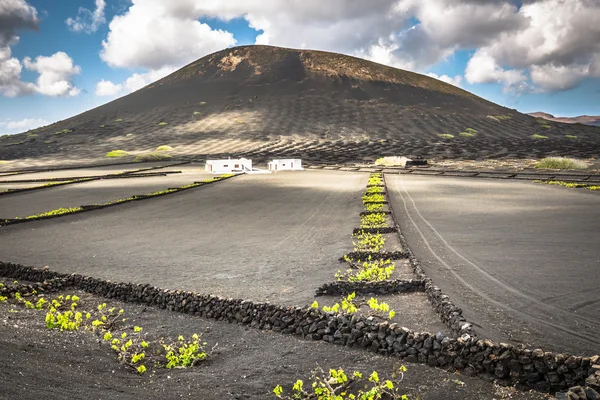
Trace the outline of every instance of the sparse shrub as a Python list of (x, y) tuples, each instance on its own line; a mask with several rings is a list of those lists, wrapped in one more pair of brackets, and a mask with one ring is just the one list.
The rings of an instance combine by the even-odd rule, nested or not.
[(371, 174), (368, 181), (368, 185), (372, 186), (375, 185), (380, 185), (384, 183), (380, 174)]
[[(355, 302), (356, 293), (354, 292), (342, 298), (340, 302), (336, 303), (331, 306), (323, 306), (322, 310), (331, 313), (339, 313), (341, 312), (351, 314), (357, 313), (362, 306), (369, 306), (369, 315), (383, 319), (392, 319), (395, 315), (395, 311), (391, 310), (388, 304), (383, 302), (380, 303), (378, 300), (372, 297), (368, 301), (364, 298)], [(319, 302), (315, 301), (311, 304), (311, 308), (319, 308)]]
[(205, 352), (203, 347), (207, 343), (201, 343), (200, 338), (198, 334), (193, 334), (192, 339), (189, 343), (185, 341), (184, 336), (179, 336), (176, 344), (161, 344), (167, 353), (165, 357), (168, 361), (166, 368), (168, 369), (180, 367), (190, 367), (207, 358), (207, 353)]
[(104, 156), (107, 158), (116, 158), (120, 157), (129, 156), (130, 154), (129, 152), (121, 150), (114, 150), (109, 152)]
[(69, 133), (74, 132), (72, 130), (68, 129), (64, 129), (62, 130), (57, 132), (54, 134), (58, 135), (66, 133)]
[(193, 112), (193, 115), (200, 115), (201, 113), (197, 111)]
[(548, 157), (543, 159), (536, 163), (535, 168), (546, 169), (586, 169), (587, 165), (585, 162), (575, 159), (560, 157)]
[(170, 146), (166, 145), (162, 145), (156, 148), (158, 149), (154, 150), (158, 152), (165, 151), (171, 151), (174, 149)]
[(334, 275), (338, 281), (346, 280), (350, 282), (361, 282), (359, 281), (375, 282), (384, 281), (390, 278), (394, 271), (395, 267), (391, 260), (383, 260), (380, 259), (376, 260), (369, 260), (364, 262), (360, 260), (356, 263), (357, 269), (347, 269), (345, 273), (340, 270)]
[(158, 126), (164, 126), (169, 124), (166, 122), (160, 122), (159, 121)]
[(443, 139), (453, 139), (454, 137), (454, 135), (450, 134), (439, 134), (438, 136)]
[(459, 133), (460, 138), (461, 137), (464, 137), (471, 138), (475, 136), (474, 134), (467, 132), (463, 132)]
[(385, 201), (385, 196), (381, 194), (367, 194), (362, 197), (363, 204), (368, 203), (374, 203), (372, 202), (380, 203)]
[(386, 220), (386, 213), (374, 213), (372, 214), (367, 214), (360, 217), (361, 221), (360, 228), (382, 228), (387, 225)]
[(353, 241), (354, 249), (355, 252), (378, 252), (382, 250), (385, 244), (385, 239), (381, 233), (374, 234), (366, 232), (361, 232), (354, 235), (356, 239), (356, 242)]
[(167, 160), (172, 158), (172, 156), (163, 152), (154, 152), (150, 153), (146, 153), (140, 154), (135, 157), (133, 161), (136, 162), (141, 162), (162, 161)]
[(200, 102), (199, 103), (200, 106), (206, 105), (206, 102), (202, 101)]
[(551, 129), (551, 125), (545, 124), (539, 126), (542, 128), (547, 129)]
[(543, 181), (537, 180), (533, 182), (540, 183), (563, 186), (570, 188), (585, 188), (589, 190), (596, 191), (600, 191), (600, 185), (593, 185), (582, 183), (571, 182), (559, 181)]
[[(290, 395), (285, 394), (283, 389), (279, 384), (274, 388), (273, 392), (277, 398), (284, 400), (307, 400), (311, 399), (326, 400), (363, 400), (388, 399), (408, 400), (407, 395), (401, 395), (394, 384), (391, 380), (380, 380), (379, 374), (373, 370), (366, 383), (361, 372), (355, 371), (348, 377), (343, 369), (330, 369), (327, 375), (322, 368), (318, 367), (312, 372), (311, 379), (305, 387), (303, 380), (297, 380), (294, 384)], [(401, 381), (406, 368), (402, 365), (398, 370), (398, 376), (395, 372), (391, 378), (397, 378)]]
[(380, 203), (373, 203), (371, 204), (365, 204), (365, 207), (366, 211), (373, 212), (382, 211), (384, 207), (384, 204)]
[(533, 134), (531, 137), (534, 139), (547, 139), (547, 136), (542, 135), (538, 134)]
[(565, 138), (570, 139), (572, 139), (575, 140), (579, 138), (575, 135), (567, 135), (569, 134), (565, 135)]
[(115, 122), (121, 122), (124, 120), (121, 118), (119, 118), (114, 121)]
[(385, 193), (385, 191), (383, 187), (377, 186), (370, 186), (372, 187), (367, 187), (365, 194), (381, 194)]
[(500, 115), (494, 116), (488, 115), (487, 118), (491, 119), (497, 122), (501, 122), (501, 121), (510, 119), (513, 117), (509, 115)]
[(31, 215), (24, 218), (27, 219), (35, 219), (53, 216), (55, 216), (72, 213), (75, 212), (82, 210), (82, 208), (80, 207), (72, 207), (70, 208), (61, 208), (49, 211), (34, 215)]
[(474, 134), (478, 133), (478, 131), (472, 128), (467, 128), (466, 127), (465, 132), (469, 133)]

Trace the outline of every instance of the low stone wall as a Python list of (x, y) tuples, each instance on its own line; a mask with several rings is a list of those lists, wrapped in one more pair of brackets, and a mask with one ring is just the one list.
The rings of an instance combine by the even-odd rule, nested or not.
[(383, 214), (390, 215), (391, 213), (391, 211), (362, 211), (360, 214), (360, 216), (375, 214)]
[(410, 362), (417, 362), (491, 380), (552, 392), (583, 384), (600, 369), (599, 357), (581, 357), (530, 349), (478, 339), (466, 333), (457, 338), (448, 337), (441, 333), (414, 332), (397, 324), (362, 315), (327, 313), (315, 308), (286, 307), (267, 303), (258, 303), (236, 299), (230, 299), (178, 290), (166, 290), (145, 284), (120, 283), (74, 274), (70, 275), (13, 264), (0, 262), (0, 276), (34, 282), (53, 281), (52, 287), (72, 288), (81, 290), (110, 299), (143, 304), (197, 316), (246, 325), (254, 328), (290, 334), (313, 340), (321, 340), (335, 344), (362, 348), (384, 355), (395, 356)]
[[(462, 313), (462, 309), (457, 306), (450, 300), (448, 296), (443, 294), (440, 288), (434, 285), (432, 280), (426, 275), (418, 260), (414, 256), (401, 232), (397, 230), (398, 235), (402, 249), (405, 249), (405, 253), (412, 267), (417, 280), (424, 282), (425, 292), (435, 311), (439, 314), (441, 319), (456, 337), (466, 334), (476, 337), (472, 324), (467, 322)], [(396, 227), (399, 226), (397, 219), (392, 211), (392, 218)], [(385, 175), (383, 178), (385, 183)]]
[(398, 227), (394, 226), (393, 227), (371, 228), (354, 228), (353, 233), (354, 234), (356, 234), (362, 232), (375, 234), (379, 233), (380, 234), (384, 234), (397, 232), (397, 228)]
[(100, 204), (84, 205), (77, 207), (73, 207), (73, 209), (63, 213), (52, 215), (47, 215), (35, 216), (24, 218), (16, 218), (0, 219), (0, 227), (28, 222), (62, 217), (66, 215), (71, 215), (90, 211), (114, 206), (130, 202), (168, 195), (190, 189), (199, 187), (235, 177), (238, 174), (230, 176), (222, 177), (214, 177), (212, 181), (196, 182), (193, 184), (175, 188), (170, 188), (165, 191), (141, 195), (134, 195), (130, 197)]
[(361, 261), (374, 260), (395, 260), (404, 259), (408, 258), (408, 253), (401, 251), (394, 251), (390, 252), (388, 251), (376, 252), (356, 251), (347, 253), (344, 257), (340, 257), (338, 261), (342, 262), (345, 261), (345, 257), (347, 257), (354, 261), (363, 260)]
[(405, 280), (398, 279), (396, 280), (391, 280), (375, 282), (368, 282), (360, 281), (356, 282), (340, 281), (324, 284), (316, 290), (316, 296), (333, 295), (347, 295), (354, 292), (358, 295), (387, 295), (401, 293), (421, 292), (425, 289), (423, 281), (409, 279)]

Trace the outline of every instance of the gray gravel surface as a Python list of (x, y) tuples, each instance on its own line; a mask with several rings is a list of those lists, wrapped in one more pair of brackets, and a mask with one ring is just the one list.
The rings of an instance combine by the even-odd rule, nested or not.
[(0, 228), (0, 259), (29, 265), (48, 266), (57, 271), (75, 272), (113, 280), (149, 283), (160, 287), (183, 289), (231, 297), (302, 305), (312, 302), (315, 289), (332, 279), (339, 266), (338, 258), (352, 249), (351, 231), (359, 222), (359, 214), (362, 209), (361, 196), (368, 178), (367, 174), (330, 171), (308, 171), (237, 177), (223, 182), (175, 194), (66, 217)]
[(103, 203), (114, 200), (166, 189), (170, 187), (176, 187), (211, 178), (216, 175), (202, 172), (189, 172), (184, 174), (173, 174), (162, 176), (98, 180), (61, 186), (30, 192), (17, 193), (0, 197), (0, 217), (5, 218), (24, 217), (60, 208), (76, 207), (83, 205)]
[[(108, 301), (108, 307), (124, 308), (128, 327), (136, 325), (143, 327), (143, 333), (151, 342), (163, 336), (169, 342), (181, 334), (188, 338), (194, 333), (200, 333), (209, 350), (217, 344), (208, 360), (193, 368), (185, 369), (158, 369), (143, 376), (138, 376), (117, 362), (115, 354), (106, 343), (100, 343), (93, 333), (48, 331), (44, 325), (44, 312), (0, 303), (0, 400), (37, 399), (49, 400), (161, 399), (189, 398), (202, 399), (275, 399), (271, 389), (280, 383), (288, 392), (296, 379), (303, 379), (306, 386), (312, 369), (319, 365), (324, 369), (343, 368), (348, 374), (357, 370), (368, 376), (375, 369), (382, 378), (388, 378), (401, 363), (396, 358), (379, 356), (361, 349), (337, 346), (322, 342), (306, 341), (296, 337), (260, 331), (243, 326), (165, 311), (139, 305)], [(450, 373), (423, 365), (405, 363), (408, 369), (399, 387), (413, 399), (429, 400), (444, 399), (478, 400), (503, 398), (540, 400), (550, 398), (542, 393), (517, 391), (513, 388), (501, 387), (479, 379)], [(106, 300), (76, 291), (80, 298), (81, 309), (89, 309)], [(19, 312), (8, 313), (10, 307)]]
[(159, 162), (132, 163), (117, 165), (103, 166), (72, 169), (59, 169), (52, 171), (46, 171), (0, 176), (0, 180), (5, 181), (39, 179), (61, 178), (68, 177), (80, 177), (102, 175), (106, 175), (152, 167), (172, 164), (176, 161), (163, 161)]
[(522, 342), (552, 350), (588, 355), (597, 354), (600, 350), (600, 241), (600, 197), (595, 193), (526, 182), (512, 182), (475, 179), (399, 176), (385, 175), (393, 208), (410, 247), (434, 282), (456, 303), (463, 308), (467, 319), (473, 322), (479, 333), (500, 341)]

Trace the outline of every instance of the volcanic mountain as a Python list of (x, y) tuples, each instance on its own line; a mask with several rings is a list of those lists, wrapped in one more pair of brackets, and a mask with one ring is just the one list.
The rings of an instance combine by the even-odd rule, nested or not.
[(585, 125), (598, 126), (600, 127), (600, 116), (593, 116), (583, 115), (575, 117), (555, 117), (554, 115), (542, 112), (535, 112), (533, 113), (529, 113), (528, 115), (538, 118), (542, 118), (547, 120), (564, 123), (576, 124), (576, 123)]
[(29, 159), (41, 164), (50, 159), (73, 160), (98, 160), (111, 150), (125, 150), (133, 153), (152, 150), (160, 145), (171, 145), (175, 158), (201, 160), (207, 157), (236, 156), (251, 157), (260, 162), (272, 157), (301, 157), (307, 162), (362, 162), (386, 155), (461, 158), (539, 157), (549, 155), (593, 156), (599, 153), (600, 130), (594, 127), (561, 124), (538, 119), (492, 103), (459, 88), (426, 76), (343, 55), (319, 51), (290, 49), (267, 46), (243, 46), (223, 50), (199, 59), (164, 78), (128, 95), (63, 121), (26, 133), (2, 137), (0, 141), (0, 160)]

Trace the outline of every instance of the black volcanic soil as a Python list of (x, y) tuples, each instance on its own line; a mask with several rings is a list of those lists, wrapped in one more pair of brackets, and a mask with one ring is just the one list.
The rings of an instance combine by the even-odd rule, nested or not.
[[(549, 155), (597, 156), (600, 151), (600, 128), (545, 121), (543, 126), (532, 117), (494, 104), (453, 86), (425, 76), (338, 54), (262, 46), (242, 46), (211, 54), (140, 90), (117, 100), (69, 119), (32, 132), (0, 138), (0, 160), (14, 160), (3, 169), (35, 164), (72, 163), (101, 159), (109, 151), (118, 149), (136, 152), (153, 151), (157, 146), (168, 144), (175, 148), (172, 154), (178, 158), (202, 160), (208, 156), (248, 156), (258, 163), (274, 157), (300, 157), (307, 162), (361, 162), (387, 155), (412, 155), (456, 159), (537, 158)], [(474, 137), (458, 136), (468, 128), (478, 130)], [(453, 134), (454, 139), (442, 139), (439, 134)], [(533, 134), (543, 135), (548, 139), (532, 139)], [(505, 116), (509, 119), (492, 119), (487, 116)]]
[[(189, 337), (194, 333), (201, 334), (209, 349), (217, 345), (209, 359), (194, 368), (171, 370), (158, 368), (141, 377), (117, 362), (116, 356), (106, 343), (101, 343), (92, 332), (63, 332), (45, 329), (44, 311), (28, 310), (19, 305), (0, 303), (0, 399), (9, 400), (39, 398), (47, 400), (82, 399), (171, 399), (185, 397), (204, 399), (275, 399), (271, 389), (279, 384), (289, 391), (292, 383), (299, 379), (308, 380), (311, 371), (317, 364), (325, 369), (342, 367), (346, 371), (358, 370), (365, 374), (377, 369), (381, 376), (388, 377), (401, 364), (392, 358), (379, 356), (362, 350), (303, 340), (295, 337), (252, 329), (242, 326), (131, 304), (109, 301), (107, 306), (125, 309), (124, 317), (130, 318), (124, 326), (140, 325), (150, 341), (162, 337), (174, 340), (179, 334)], [(408, 370), (399, 386), (413, 399), (462, 399), (471, 400), (508, 398), (537, 400), (548, 399), (549, 395), (533, 392), (525, 393), (490, 383), (418, 364), (405, 364)], [(81, 298), (80, 309), (89, 309), (106, 300), (85, 293), (71, 291), (63, 294), (76, 294)]]

